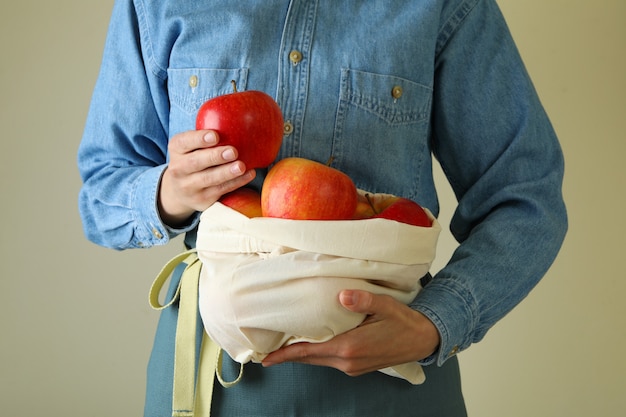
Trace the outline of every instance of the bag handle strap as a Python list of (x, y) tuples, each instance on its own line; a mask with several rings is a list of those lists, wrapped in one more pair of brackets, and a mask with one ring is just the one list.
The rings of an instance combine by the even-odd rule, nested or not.
[(243, 374), (244, 364), (240, 364), (240, 369), (238, 377), (234, 381), (228, 382), (223, 380), (222, 373), (222, 360), (223, 350), (203, 332), (203, 335), (198, 374), (198, 380), (196, 389), (195, 408), (195, 417), (209, 417), (211, 404), (212, 395), (207, 395), (207, 393), (213, 393), (214, 379), (216, 377), (222, 386), (226, 388), (230, 388), (241, 381)]
[(169, 307), (179, 298), (180, 294), (182, 279), (171, 299), (164, 304), (161, 304), (159, 300), (159, 296), (167, 281), (177, 266), (182, 262), (188, 264), (187, 269), (197, 258), (196, 249), (191, 249), (177, 255), (168, 261), (163, 267), (154, 280), (149, 292), (149, 303), (152, 308), (159, 311)]
[[(243, 364), (241, 364), (239, 375), (233, 382), (225, 382), (222, 377), (222, 349), (203, 332), (198, 370), (196, 371), (196, 339), (198, 311), (198, 289), (201, 265), (195, 249), (191, 249), (172, 258), (161, 270), (155, 279), (150, 289), (149, 296), (149, 303), (154, 310), (162, 310), (171, 306), (178, 300), (179, 307), (175, 343), (174, 374), (172, 401), (172, 417), (210, 417), (210, 412), (214, 380), (215, 376), (223, 387), (229, 388), (239, 383), (243, 375)], [(160, 304), (159, 297), (164, 285), (173, 272), (180, 263), (186, 264), (178, 286), (171, 299)]]
[[(195, 377), (195, 346), (197, 319), (197, 288), (199, 281), (201, 263), (198, 258), (196, 252), (192, 249), (179, 254), (168, 261), (155, 278), (149, 292), (149, 303), (152, 308), (159, 311), (170, 307), (179, 300), (179, 308), (175, 340), (174, 373), (172, 401), (172, 417), (194, 417)], [(182, 262), (186, 265), (175, 292), (169, 300), (165, 299), (163, 303), (158, 300), (163, 288), (173, 272)]]
[(172, 417), (190, 417), (194, 415), (195, 383), (197, 317), (198, 305), (198, 286), (201, 264), (194, 253), (183, 261), (188, 264), (181, 276), (179, 298), (179, 308), (175, 341), (173, 396), (172, 403), (173, 409)]

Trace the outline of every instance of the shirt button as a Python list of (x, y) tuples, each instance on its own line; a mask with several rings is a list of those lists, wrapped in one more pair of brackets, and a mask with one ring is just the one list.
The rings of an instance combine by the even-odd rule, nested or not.
[(293, 132), (294, 128), (292, 123), (289, 121), (288, 121), (284, 123), (283, 133), (288, 136), (289, 135)]
[(459, 352), (459, 346), (454, 346), (450, 352), (449, 351), (448, 357), (451, 357), (455, 355)]
[(155, 227), (154, 229), (153, 227), (152, 232), (155, 238), (159, 239), (159, 240), (163, 238), (163, 236)]
[(293, 65), (296, 65), (302, 60), (303, 56), (301, 52), (297, 50), (292, 50), (289, 55), (289, 58)]
[(394, 86), (392, 89), (391, 94), (394, 99), (399, 99), (403, 94), (403, 90), (401, 86)]
[(193, 88), (197, 87), (198, 83), (198, 79), (197, 75), (192, 75), (189, 79), (189, 85), (192, 89)]

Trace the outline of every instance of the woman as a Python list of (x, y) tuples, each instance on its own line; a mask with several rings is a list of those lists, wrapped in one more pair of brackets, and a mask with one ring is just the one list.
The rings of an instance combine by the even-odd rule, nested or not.
[[(348, 174), (359, 188), (411, 198), (437, 214), (439, 209), (432, 173), (432, 155), (439, 161), (459, 201), (450, 228), (460, 244), (449, 262), (408, 306), (384, 297), (347, 289), (339, 295), (344, 308), (370, 315), (363, 325), (326, 343), (293, 345), (269, 355), (263, 364), (247, 365), (244, 381), (227, 390), (215, 385), (212, 410), (218, 416), (322, 415), (327, 416), (465, 416), (456, 354), (483, 338), (488, 329), (520, 302), (543, 276), (560, 248), (568, 224), (561, 192), (563, 161), (559, 144), (494, 0), (278, 1), (179, 1), (118, 0), (114, 7), (101, 70), (95, 90), (78, 159), (84, 182), (79, 201), (87, 236), (96, 243), (118, 249), (157, 246), (184, 232), (186, 245), (194, 247), (198, 215), (227, 192), (247, 184), (258, 189), (266, 172), (247, 170), (232, 147), (220, 145), (217, 132), (194, 130), (196, 111), (206, 99), (231, 92), (231, 79), (242, 89), (263, 90), (276, 98), (287, 124), (279, 157), (297, 156), (325, 162), (332, 156), (333, 166)], [(172, 364), (176, 309), (163, 311), (149, 367), (145, 416), (171, 416)], [(426, 383), (415, 386), (372, 370), (410, 361), (420, 361), (425, 367)], [(225, 374), (239, 369), (226, 358)]]

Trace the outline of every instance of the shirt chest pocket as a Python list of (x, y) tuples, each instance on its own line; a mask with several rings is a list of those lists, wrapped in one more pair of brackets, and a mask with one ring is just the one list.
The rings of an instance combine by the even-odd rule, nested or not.
[(340, 97), (341, 106), (352, 106), (377, 117), (389, 126), (418, 123), (427, 119), (430, 109), (432, 88), (401, 78), (389, 75), (378, 74), (348, 69), (342, 69)]
[(234, 92), (232, 82), (235, 81), (238, 90), (242, 91), (246, 89), (248, 74), (248, 68), (226, 69), (186, 68), (184, 69), (168, 69), (168, 80), (167, 85), (170, 102), (170, 136), (180, 132), (195, 129), (195, 122), (197, 111), (203, 103), (212, 98)]
[[(419, 176), (420, 169), (425, 158), (430, 155), (427, 140), (432, 97), (432, 88), (400, 77), (353, 70), (343, 68), (341, 76), (340, 96), (334, 134), (335, 164), (338, 168), (350, 173), (356, 178), (359, 186), (370, 191), (385, 192), (408, 196), (414, 195), (417, 191), (413, 188)], [(386, 188), (378, 190), (382, 185)]]

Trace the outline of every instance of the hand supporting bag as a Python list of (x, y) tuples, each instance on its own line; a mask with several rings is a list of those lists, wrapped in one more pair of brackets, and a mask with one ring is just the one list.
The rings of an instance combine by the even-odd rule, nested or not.
[[(406, 304), (412, 301), (421, 288), (419, 279), (427, 273), (434, 257), (440, 226), (430, 213), (433, 223), (432, 227), (422, 228), (384, 219), (337, 221), (301, 221), (260, 217), (250, 219), (218, 202), (202, 213), (196, 246), (202, 265), (199, 287), (199, 310), (207, 334), (237, 362), (260, 361), (268, 354), (284, 345), (300, 342), (322, 342), (358, 326), (366, 316), (348, 311), (338, 301), (338, 293), (344, 289), (358, 289), (391, 296)], [(405, 379), (414, 384), (424, 382), (424, 373), (416, 361), (380, 371)]]

